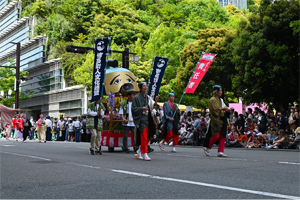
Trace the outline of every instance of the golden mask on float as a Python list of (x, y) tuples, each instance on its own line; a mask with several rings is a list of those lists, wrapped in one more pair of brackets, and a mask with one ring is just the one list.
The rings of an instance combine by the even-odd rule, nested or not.
[(138, 86), (136, 80), (136, 79), (133, 73), (127, 69), (123, 68), (110, 68), (106, 70), (106, 72), (104, 85), (105, 87), (105, 92), (104, 94), (108, 95), (109, 92), (116, 94), (118, 93), (125, 94), (130, 91), (139, 92)]

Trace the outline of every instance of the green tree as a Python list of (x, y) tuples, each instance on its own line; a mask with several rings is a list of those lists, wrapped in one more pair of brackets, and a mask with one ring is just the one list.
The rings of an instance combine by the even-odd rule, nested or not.
[(233, 87), (237, 94), (243, 97), (247, 102), (270, 103), (279, 107), (286, 106), (290, 103), (299, 100), (299, 29), (294, 29), (290, 26), (295, 22), (299, 21), (299, 6), (300, 4), (298, 0), (284, 0), (280, 1), (276, 1), (272, 4), (263, 2), (258, 14), (253, 14), (249, 16), (249, 22), (245, 21), (241, 22), (240, 27), (237, 32), (237, 37), (232, 43), (232, 60), (238, 73), (233, 78)]
[(110, 4), (104, 4), (103, 2), (102, 7), (103, 11), (99, 14), (95, 15), (92, 26), (89, 29), (89, 37), (90, 41), (94, 41), (94, 38), (114, 36), (114, 42), (119, 45), (127, 45), (132, 44), (139, 38), (146, 40), (149, 38), (150, 33), (150, 29), (144, 23), (140, 22), (139, 17), (130, 7), (121, 3), (118, 6), (112, 3)]
[[(16, 70), (12, 68), (1, 68), (0, 66), (0, 91), (4, 91), (5, 96), (3, 97), (5, 98), (1, 99), (0, 103), (8, 107), (12, 107), (12, 103), (16, 102), (15, 101), (15, 93), (14, 89), (15, 77), (15, 72)], [(29, 92), (26, 93), (22, 91), (20, 91), (19, 100), (21, 101), (27, 99), (29, 99), (32, 94)], [(11, 63), (7, 66), (14, 67), (15, 67), (15, 64), (13, 60), (9, 59), (9, 63)], [(28, 76), (28, 72), (24, 71), (26, 72), (20, 72), (20, 77), (27, 76)], [(9, 97), (8, 95), (8, 91), (11, 90), (12, 90), (12, 93)]]
[(88, 93), (91, 93), (92, 89), (93, 72), (94, 62), (94, 56), (93, 52), (89, 52), (85, 55), (85, 59), (83, 63), (78, 67), (74, 70), (74, 76), (75, 84), (82, 85), (86, 87)]

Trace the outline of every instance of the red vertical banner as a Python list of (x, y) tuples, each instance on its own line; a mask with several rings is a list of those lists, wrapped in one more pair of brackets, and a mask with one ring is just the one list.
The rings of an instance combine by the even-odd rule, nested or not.
[(216, 55), (217, 54), (214, 54), (204, 53), (202, 57), (197, 65), (197, 66), (186, 88), (185, 93), (194, 93), (199, 84), (207, 71), (208, 70)]

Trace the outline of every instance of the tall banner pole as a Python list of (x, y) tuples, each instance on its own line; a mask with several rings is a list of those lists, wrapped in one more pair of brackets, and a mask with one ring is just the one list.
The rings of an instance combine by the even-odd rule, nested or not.
[[(184, 91), (178, 104), (178, 108), (182, 100), (184, 95), (185, 95), (185, 92), (188, 86), (190, 81), (193, 76), (196, 69), (198, 65), (198, 64), (200, 61), (202, 57), (202, 56), (205, 52), (202, 51), (201, 55), (197, 63), (191, 76), (190, 77), (190, 78), (186, 87)], [(173, 115), (173, 119), (174, 118), (177, 111), (176, 109)]]
[[(105, 77), (107, 68), (107, 61), (109, 57), (109, 53), (111, 52), (107, 51), (106, 56), (106, 62), (104, 72), (104, 76), (102, 86), (101, 94), (100, 98), (100, 102), (99, 104), (101, 107), (102, 101), (101, 103), (102, 100), (104, 88), (105, 87), (104, 85), (105, 81)], [(108, 37), (109, 42), (108, 49), (109, 50), (110, 50), (112, 38), (110, 37)]]
[(151, 65), (150, 73), (149, 74), (148, 85), (147, 94), (149, 90), (150, 81), (152, 73), (154, 60), (155, 59), (155, 55), (153, 55), (153, 57)]
[(102, 98), (104, 87), (105, 70), (107, 65), (106, 58), (107, 54), (108, 38), (97, 38), (99, 39), (95, 39), (95, 47), (94, 52), (95, 56), (94, 63), (93, 75), (92, 90), (92, 97), (91, 102), (97, 101), (98, 100)]

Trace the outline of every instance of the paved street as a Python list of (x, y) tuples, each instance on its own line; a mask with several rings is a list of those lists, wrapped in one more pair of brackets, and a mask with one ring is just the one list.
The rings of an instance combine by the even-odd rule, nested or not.
[(204, 155), (202, 147), (177, 147), (178, 153), (170, 153), (171, 147), (166, 147), (164, 153), (156, 146), (151, 146), (156, 150), (149, 154), (153, 161), (142, 161), (135, 158), (133, 152), (126, 154), (122, 152), (120, 148), (116, 148), (114, 152), (108, 152), (107, 147), (103, 147), (103, 155), (88, 155), (89, 143), (54, 142), (40, 143), (33, 141), (26, 143), (0, 139), (1, 177), (1, 199), (85, 199), (180, 199), (279, 199), (283, 198), (294, 199), (299, 199), (300, 155), (298, 150), (224, 149), (229, 158), (218, 158), (215, 146), (209, 158)]

